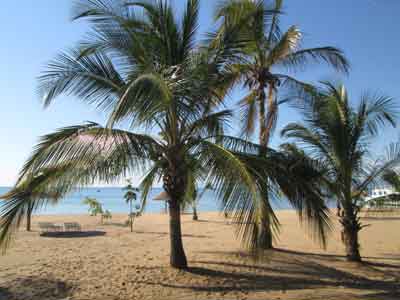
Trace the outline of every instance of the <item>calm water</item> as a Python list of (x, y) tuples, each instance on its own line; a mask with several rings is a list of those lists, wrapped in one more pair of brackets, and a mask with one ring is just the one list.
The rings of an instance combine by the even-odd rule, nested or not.
[[(58, 204), (54, 206), (50, 205), (40, 210), (37, 214), (86, 214), (88, 211), (86, 206), (81, 203), (85, 197), (93, 197), (102, 203), (104, 209), (108, 209), (113, 213), (126, 213), (130, 210), (123, 197), (125, 191), (118, 187), (111, 187), (109, 188), (89, 188), (81, 189), (67, 196)], [(219, 203), (216, 199), (215, 194), (211, 191), (207, 191), (198, 204), (198, 210), (203, 212), (218, 211), (219, 209)], [(149, 195), (145, 211), (147, 212), (158, 213), (164, 210), (164, 201), (153, 201), (152, 199), (163, 190), (160, 188), (154, 188)], [(276, 209), (291, 209), (290, 205), (284, 199), (273, 205)], [(7, 187), (0, 187), (0, 195), (5, 193), (10, 189)]]

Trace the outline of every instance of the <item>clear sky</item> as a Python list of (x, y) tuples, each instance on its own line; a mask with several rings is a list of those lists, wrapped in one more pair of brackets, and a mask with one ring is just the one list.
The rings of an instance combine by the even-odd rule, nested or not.
[[(60, 50), (73, 46), (87, 30), (86, 24), (81, 22), (70, 23), (71, 0), (21, 0), (19, 1), (3, 1), (0, 13), (0, 99), (0, 186), (8, 186), (13, 184), (20, 168), (40, 136), (62, 126), (77, 124), (87, 120), (104, 122), (105, 116), (71, 98), (63, 97), (47, 110), (43, 110), (35, 91), (36, 87), (36, 79), (46, 62)], [(286, 0), (283, 21), (284, 26), (297, 25), (306, 33), (305, 46), (320, 46), (329, 45), (339, 47), (344, 50), (352, 65), (351, 75), (342, 79), (325, 68), (315, 68), (297, 75), (302, 79), (313, 81), (328, 79), (340, 79), (345, 82), (354, 101), (365, 90), (379, 91), (394, 97), (400, 101), (400, 89), (399, 85), (400, 59), (399, 55), (400, 41), (398, 32), (400, 23), (398, 16), (400, 9), (400, 0), (339, 0), (333, 1), (311, 0), (304, 1)], [(212, 21), (212, 11), (215, 1), (203, 0), (201, 12), (201, 28), (203, 32), (209, 28)], [(397, 129), (387, 129), (380, 137), (374, 149), (379, 152), (384, 145), (398, 138)], [(299, 114), (290, 109), (283, 107), (280, 116), (280, 126), (297, 119)], [(175, 0), (175, 6), (181, 6), (184, 1)], [(279, 144), (279, 139), (275, 138), (274, 143)], [(236, 93), (232, 98), (238, 97)]]

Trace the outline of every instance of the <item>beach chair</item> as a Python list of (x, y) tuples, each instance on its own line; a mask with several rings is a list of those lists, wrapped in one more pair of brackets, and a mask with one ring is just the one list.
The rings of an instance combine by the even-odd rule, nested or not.
[(41, 233), (56, 232), (62, 231), (63, 227), (59, 225), (54, 224), (49, 222), (39, 222), (39, 226), (40, 230)]
[(41, 222), (38, 223), (41, 234), (42, 233), (48, 232), (49, 228), (49, 223)]
[(73, 222), (66, 222), (68, 223), (64, 223), (64, 230), (68, 232), (79, 232), (81, 231), (81, 227), (79, 223)]

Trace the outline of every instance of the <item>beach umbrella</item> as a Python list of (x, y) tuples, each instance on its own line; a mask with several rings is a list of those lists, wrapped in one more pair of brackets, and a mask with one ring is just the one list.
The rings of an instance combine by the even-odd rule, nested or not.
[(170, 199), (170, 197), (166, 191), (164, 191), (162, 192), (158, 195), (153, 198), (154, 201), (169, 201)]
[(168, 200), (169, 202), (170, 198), (169, 194), (165, 191), (162, 192), (153, 198), (154, 201), (165, 201), (165, 210), (166, 214), (168, 210), (167, 207), (167, 202)]

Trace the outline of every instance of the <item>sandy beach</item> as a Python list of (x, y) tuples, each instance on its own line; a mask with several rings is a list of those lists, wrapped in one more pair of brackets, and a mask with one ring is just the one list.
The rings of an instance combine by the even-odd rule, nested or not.
[[(243, 250), (235, 236), (233, 226), (217, 213), (201, 213), (199, 222), (192, 221), (190, 215), (183, 216), (184, 245), (190, 266), (189, 271), (176, 271), (169, 267), (168, 217), (164, 215), (145, 215), (135, 221), (134, 234), (121, 224), (127, 219), (124, 215), (114, 216), (109, 225), (99, 225), (99, 217), (79, 216), (36, 216), (33, 220), (33, 232), (21, 231), (6, 256), (0, 257), (0, 300), (19, 299), (266, 299), (400, 299), (400, 218), (390, 217), (363, 220), (372, 225), (361, 232), (361, 248), (365, 263), (361, 265), (345, 262), (343, 256), (344, 251), (337, 224), (325, 251), (307, 235), (306, 229), (301, 227), (294, 212), (283, 211), (278, 214), (282, 224), (282, 234), (276, 244), (277, 250), (267, 252), (262, 259), (255, 261)], [(37, 225), (38, 221), (61, 222), (79, 222), (88, 235), (76, 237), (40, 237)]]

